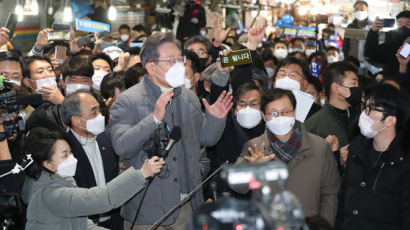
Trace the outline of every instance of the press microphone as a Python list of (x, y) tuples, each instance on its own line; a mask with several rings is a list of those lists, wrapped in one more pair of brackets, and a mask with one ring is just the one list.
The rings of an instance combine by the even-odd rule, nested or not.
[(171, 131), (169, 136), (169, 140), (168, 144), (163, 152), (163, 154), (161, 154), (161, 155), (164, 160), (167, 156), (172, 146), (177, 142), (178, 142), (181, 137), (181, 128), (178, 126), (174, 126)]
[(215, 203), (217, 200), (217, 194), (216, 192), (217, 188), (217, 184), (214, 180), (213, 182), (210, 182), (209, 186), (212, 193), (213, 199)]

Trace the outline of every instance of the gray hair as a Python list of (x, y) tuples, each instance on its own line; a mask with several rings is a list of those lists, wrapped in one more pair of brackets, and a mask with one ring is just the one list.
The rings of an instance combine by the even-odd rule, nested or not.
[(218, 64), (214, 63), (210, 65), (202, 72), (202, 76), (203, 80), (211, 84), (212, 82), (212, 80), (213, 76), (217, 69), (217, 65)]
[(61, 111), (63, 122), (71, 128), (72, 124), (71, 120), (72, 116), (81, 116), (82, 107), (79, 96), (80, 93), (87, 93), (91, 95), (93, 94), (88, 90), (84, 89), (81, 89), (67, 96), (66, 96), (62, 103), (61, 107)]
[(176, 39), (174, 35), (172, 33), (168, 32), (169, 33), (156, 33), (148, 37), (145, 41), (140, 53), (141, 62), (144, 67), (145, 67), (146, 63), (155, 59), (159, 57), (158, 48), (161, 45), (165, 43), (174, 43), (178, 48), (181, 52), (181, 45), (180, 41)]
[(197, 35), (192, 37), (184, 43), (184, 49), (187, 50), (189, 46), (196, 43), (200, 43), (204, 44), (206, 48), (208, 53), (210, 52), (211, 48), (211, 44), (208, 38), (205, 37), (201, 35)]

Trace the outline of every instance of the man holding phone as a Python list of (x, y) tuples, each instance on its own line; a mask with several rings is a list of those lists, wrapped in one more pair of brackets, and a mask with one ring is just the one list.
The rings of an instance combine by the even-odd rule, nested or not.
[(399, 68), (399, 63), (395, 55), (399, 48), (410, 34), (410, 10), (406, 10), (401, 12), (396, 16), (396, 20), (398, 28), (395, 30), (390, 31), (386, 33), (386, 38), (384, 43), (379, 44), (379, 39), (378, 34), (379, 30), (388, 25), (386, 24), (389, 20), (383, 20), (385, 21), (384, 25), (380, 19), (376, 19), (372, 24), (372, 26), (367, 35), (366, 40), (364, 51), (364, 56), (369, 58), (372, 61), (383, 65), (384, 73), (388, 75), (397, 75)]
[(399, 71), (396, 76), (397, 76), (397, 79), (401, 85), (402, 89), (406, 91), (408, 93), (410, 93), (410, 70), (409, 66), (410, 58), (410, 37), (408, 37), (396, 54), (397, 59), (399, 63)]

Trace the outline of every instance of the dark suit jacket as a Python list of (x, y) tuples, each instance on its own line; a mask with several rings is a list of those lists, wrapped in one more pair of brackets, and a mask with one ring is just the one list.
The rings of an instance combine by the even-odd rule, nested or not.
[[(75, 137), (71, 130), (70, 130), (67, 135), (69, 138), (70, 143), (69, 143), (74, 156), (78, 161), (77, 166), (76, 173), (74, 177), (78, 187), (89, 188), (97, 186), (94, 174), (89, 160), (81, 144)], [(102, 159), (106, 183), (107, 183), (116, 177), (119, 173), (119, 160), (112, 147), (110, 137), (106, 132), (105, 132), (97, 136), (97, 141), (100, 151)], [(122, 225), (121, 218), (119, 214), (120, 208), (111, 211), (111, 217), (116, 230), (118, 225)], [(98, 215), (94, 216), (90, 216), (90, 219), (98, 219)]]

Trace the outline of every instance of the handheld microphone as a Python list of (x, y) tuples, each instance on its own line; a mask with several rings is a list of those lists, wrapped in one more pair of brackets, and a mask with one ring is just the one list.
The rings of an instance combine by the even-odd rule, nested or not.
[(214, 202), (218, 201), (217, 200), (217, 194), (216, 192), (217, 188), (217, 184), (214, 180), (212, 183), (211, 181), (209, 185), (211, 192), (212, 190), (212, 194)]
[(169, 140), (168, 144), (165, 149), (161, 155), (164, 160), (167, 156), (172, 146), (177, 142), (178, 142), (181, 137), (181, 128), (178, 126), (174, 126), (171, 131), (169, 136), (170, 140)]

